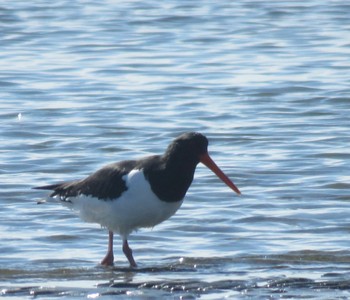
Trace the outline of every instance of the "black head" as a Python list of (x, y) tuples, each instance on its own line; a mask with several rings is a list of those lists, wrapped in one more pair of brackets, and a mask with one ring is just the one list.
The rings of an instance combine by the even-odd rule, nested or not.
[(200, 162), (207, 166), (211, 170), (224, 182), (234, 191), (238, 194), (241, 194), (238, 188), (234, 184), (222, 171), (211, 158), (208, 153), (207, 149), (208, 145), (208, 139), (203, 135), (199, 133), (193, 132), (182, 134), (182, 135), (175, 139), (171, 145), (169, 146), (167, 151), (174, 149), (174, 150), (188, 166), (192, 166), (194, 173), (195, 166)]
[(180, 160), (183, 162), (187, 162), (191, 161), (195, 165), (199, 163), (200, 159), (200, 156), (207, 153), (208, 143), (208, 139), (203, 135), (199, 133), (195, 132), (190, 132), (182, 134), (178, 137), (169, 145), (165, 154), (169, 159), (169, 157), (176, 158), (176, 160)]
[(201, 157), (207, 154), (208, 141), (206, 137), (201, 134), (192, 132), (188, 132), (181, 135), (171, 142), (163, 156), (160, 157), (159, 163), (153, 165), (144, 171), (151, 184), (153, 192), (162, 200), (169, 202), (179, 201), (183, 199), (192, 181), (197, 164), (201, 161)]
[(211, 170), (232, 189), (236, 192), (240, 193), (238, 189), (220, 169), (210, 157), (208, 153), (208, 139), (202, 134), (194, 132), (189, 132), (181, 135), (174, 140), (168, 147), (164, 155), (158, 158), (160, 163), (155, 164), (150, 168), (144, 171), (151, 184), (152, 189), (159, 198), (165, 201), (170, 202), (182, 200), (192, 182), (195, 170), (198, 163), (201, 162)]

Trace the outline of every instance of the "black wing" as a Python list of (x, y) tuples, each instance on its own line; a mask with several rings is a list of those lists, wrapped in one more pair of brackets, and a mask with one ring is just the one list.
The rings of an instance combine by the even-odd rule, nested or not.
[(130, 171), (136, 167), (138, 161), (129, 160), (107, 165), (86, 178), (85, 179), (44, 186), (36, 187), (33, 189), (53, 190), (49, 197), (59, 196), (63, 201), (69, 201), (69, 197), (75, 197), (82, 194), (88, 196), (92, 196), (104, 200), (108, 200), (118, 198), (127, 188), (125, 181), (123, 180), (123, 176), (130, 172)]

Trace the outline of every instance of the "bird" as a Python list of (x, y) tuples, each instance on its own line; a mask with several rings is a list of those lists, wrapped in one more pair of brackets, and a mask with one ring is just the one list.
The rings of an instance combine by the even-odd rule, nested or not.
[(208, 151), (208, 140), (203, 134), (196, 132), (186, 132), (174, 139), (168, 146), (164, 154), (148, 156), (137, 160), (126, 160), (106, 165), (89, 176), (80, 180), (76, 180), (41, 186), (34, 187), (34, 189), (52, 191), (48, 198), (56, 198), (65, 206), (77, 212), (83, 221), (97, 223), (108, 230), (108, 244), (107, 253), (100, 263), (104, 266), (114, 266), (113, 235), (118, 233), (122, 240), (122, 250), (132, 268), (136, 269), (137, 265), (133, 256), (133, 252), (128, 243), (130, 234), (140, 228), (152, 228), (156, 225), (170, 218), (182, 205), (185, 195), (193, 180), (196, 167), (201, 162), (207, 167), (235, 192), (240, 195), (240, 191), (237, 187), (223, 172), (210, 157)]

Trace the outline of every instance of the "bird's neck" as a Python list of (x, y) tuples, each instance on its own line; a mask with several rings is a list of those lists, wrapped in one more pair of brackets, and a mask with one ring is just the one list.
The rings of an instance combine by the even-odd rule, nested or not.
[(161, 200), (167, 202), (174, 202), (181, 201), (184, 197), (188, 189), (192, 182), (195, 170), (197, 164), (193, 163), (186, 162), (179, 160), (165, 160), (163, 157), (163, 162), (157, 169), (151, 170), (148, 172), (147, 176), (151, 184), (153, 191), (158, 197)]

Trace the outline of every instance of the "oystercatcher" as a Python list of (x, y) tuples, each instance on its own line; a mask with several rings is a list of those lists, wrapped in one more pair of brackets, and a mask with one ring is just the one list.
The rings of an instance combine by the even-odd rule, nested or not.
[(208, 154), (208, 140), (204, 135), (194, 132), (188, 132), (177, 137), (168, 147), (163, 155), (156, 155), (134, 160), (127, 160), (107, 165), (84, 179), (37, 187), (34, 189), (53, 190), (49, 197), (56, 197), (66, 206), (78, 212), (83, 221), (98, 223), (109, 230), (109, 238), (108, 251), (101, 264), (107, 266), (113, 265), (114, 258), (113, 251), (113, 233), (118, 233), (123, 241), (122, 249), (132, 268), (137, 266), (127, 240), (132, 231), (145, 227), (153, 227), (174, 215), (181, 205), (188, 189), (192, 182), (196, 166), (200, 162), (210, 169), (236, 193), (240, 194), (239, 190), (219, 168)]

